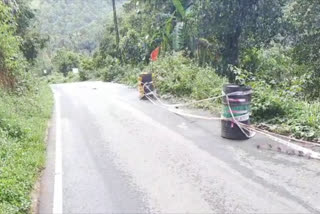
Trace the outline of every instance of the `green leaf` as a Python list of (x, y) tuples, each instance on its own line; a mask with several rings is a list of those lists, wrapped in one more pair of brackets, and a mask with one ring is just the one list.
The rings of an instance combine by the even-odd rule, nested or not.
[(180, 0), (172, 0), (172, 2), (174, 5), (176, 9), (182, 17), (183, 18), (185, 17), (185, 13), (186, 13), (183, 5)]
[(171, 17), (166, 23), (166, 34), (169, 38), (171, 34), (172, 33), (173, 27), (172, 20), (173, 22), (173, 17)]

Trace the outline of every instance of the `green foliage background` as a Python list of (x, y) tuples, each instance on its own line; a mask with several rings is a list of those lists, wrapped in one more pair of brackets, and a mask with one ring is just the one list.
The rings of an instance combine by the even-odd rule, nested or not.
[[(116, 43), (116, 37), (110, 1), (60, 0), (0, 0), (0, 187), (0, 204), (0, 213), (28, 213), (30, 208), (30, 192), (44, 161), (44, 133), (52, 105), (52, 96), (48, 87), (42, 80), (53, 83), (95, 79), (120, 82), (136, 86), (139, 72), (154, 72), (155, 85), (160, 95), (170, 95), (183, 99), (200, 99), (220, 95), (222, 86), (227, 82), (251, 86), (255, 92), (252, 104), (252, 118), (255, 123), (269, 130), (303, 139), (320, 142), (320, 25), (320, 7), (317, 0), (213, 0), (117, 0), (120, 43)], [(158, 46), (161, 51), (159, 58), (156, 62), (150, 62), (150, 53)], [(219, 105), (210, 101), (200, 106), (216, 111)], [(73, 68), (79, 68), (79, 75), (71, 72)]]
[(15, 1), (8, 0), (4, 1), (0, 0), (0, 5), (0, 213), (6, 214), (17, 213), (29, 213), (31, 205), (31, 192), (44, 164), (45, 156), (45, 139), (47, 126), (51, 113), (53, 102), (51, 90), (36, 74), (34, 65), (40, 51), (45, 45), (46, 41), (32, 24), (34, 13), (28, 5), (28, 1), (21, 0)]
[[(320, 97), (318, 43), (319, 36), (318, 32), (319, 6), (316, 1), (284, 0), (259, 0), (249, 1), (221, 0), (213, 1), (201, 0), (197, 1), (181, 0), (157, 0), (153, 1), (141, 0), (129, 0), (123, 6), (119, 14), (120, 43), (119, 47), (121, 54), (120, 58), (117, 52), (114, 28), (112, 20), (107, 22), (103, 36), (98, 48), (93, 57), (90, 69), (84, 69), (87, 76), (100, 77), (107, 81), (123, 81), (133, 83), (139, 71), (153, 71), (157, 80), (157, 87), (160, 92), (197, 99), (211, 95), (210, 90), (220, 91), (223, 77), (233, 83), (251, 85), (254, 89), (255, 93), (253, 105), (253, 120), (259, 123), (263, 123), (268, 129), (300, 138), (316, 141), (320, 140), (319, 126), (320, 112), (319, 105)], [(161, 53), (160, 60), (151, 67), (149, 62), (150, 54), (157, 47), (161, 47)], [(181, 52), (181, 57), (174, 57), (174, 64), (169, 56), (176, 56), (175, 52)], [(215, 84), (205, 84), (206, 79), (210, 80)], [(197, 91), (203, 96), (195, 96), (193, 91)], [(211, 79), (211, 73), (215, 75), (216, 82)], [(195, 79), (203, 84), (193, 84)], [(212, 70), (204, 72), (208, 67)], [(118, 60), (123, 60), (122, 65)], [(200, 69), (200, 75), (196, 75)]]
[(0, 107), (0, 180), (0, 213), (6, 214), (17, 213), (29, 213), (31, 205), (31, 192), (45, 162), (46, 147), (45, 140), (48, 121), (51, 116), (53, 101), (51, 90), (47, 85), (42, 83), (33, 90), (28, 92), (21, 96), (5, 92), (1, 88)]

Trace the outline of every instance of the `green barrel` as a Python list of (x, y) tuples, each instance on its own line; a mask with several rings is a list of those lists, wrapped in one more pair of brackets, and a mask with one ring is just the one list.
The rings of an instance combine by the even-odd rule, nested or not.
[(250, 107), (252, 95), (252, 89), (249, 87), (230, 84), (226, 84), (223, 89), (224, 94), (228, 94), (223, 99), (222, 125), (222, 129), (221, 133), (222, 137), (229, 139), (238, 140), (243, 140), (247, 139), (250, 133), (244, 130), (246, 134), (243, 133), (243, 132), (234, 121), (234, 119), (240, 123), (250, 125)]

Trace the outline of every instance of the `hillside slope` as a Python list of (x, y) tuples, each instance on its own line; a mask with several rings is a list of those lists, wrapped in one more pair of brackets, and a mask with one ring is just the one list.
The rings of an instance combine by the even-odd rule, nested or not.
[[(81, 52), (91, 53), (97, 46), (97, 42), (99, 37), (99, 34), (103, 28), (105, 18), (112, 10), (111, 2), (108, 0), (103, 1), (99, 0), (89, 0), (91, 1), (83, 0), (34, 0), (31, 5), (38, 11), (37, 15), (41, 33), (48, 35), (50, 39), (49, 48), (50, 52), (63, 47)], [(120, 0), (117, 4), (121, 4), (125, 0)]]

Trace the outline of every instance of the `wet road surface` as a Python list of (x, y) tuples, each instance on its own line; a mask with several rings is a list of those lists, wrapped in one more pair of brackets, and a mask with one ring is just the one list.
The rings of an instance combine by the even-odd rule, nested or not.
[(275, 143), (263, 136), (258, 135), (251, 140), (239, 142), (220, 138), (220, 123), (216, 121), (205, 121), (180, 117), (146, 101), (140, 101), (136, 90), (119, 84), (93, 82), (53, 85), (56, 101), (56, 109), (52, 120), (48, 138), (48, 152), (47, 167), (42, 178), (38, 213), (152, 213), (156, 212), (163, 213), (320, 213), (320, 162), (264, 149), (257, 149), (257, 144), (262, 148)]

